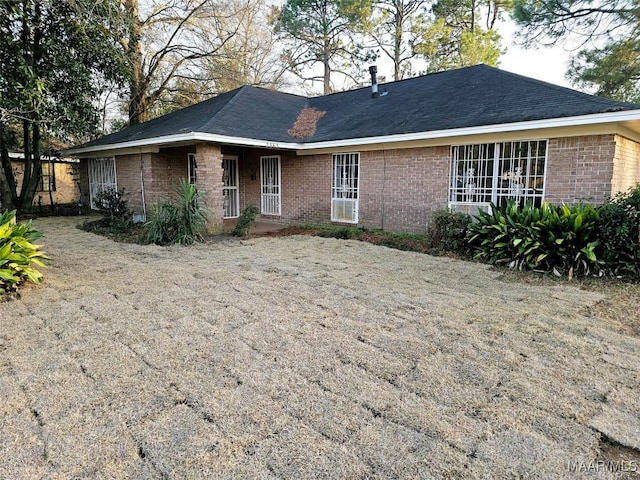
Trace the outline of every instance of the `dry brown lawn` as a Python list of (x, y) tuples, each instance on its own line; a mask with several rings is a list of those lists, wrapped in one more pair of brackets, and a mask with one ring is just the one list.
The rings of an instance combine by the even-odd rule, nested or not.
[[(639, 470), (637, 452), (640, 447), (640, 339), (624, 320), (607, 314), (615, 299), (615, 289), (584, 289), (558, 282), (526, 282), (478, 264), (388, 249), (361, 242), (298, 236), (225, 241), (188, 248), (122, 244), (75, 229), (76, 219), (40, 219), (35, 226), (45, 232), (44, 247), (54, 260), (42, 286), (23, 288), (21, 299), (0, 303), (0, 478), (286, 478), (404, 478), (639, 478), (635, 472), (611, 473), (615, 466)], [(619, 456), (611, 469), (602, 463), (613, 450)], [(625, 311), (637, 319), (638, 305)]]

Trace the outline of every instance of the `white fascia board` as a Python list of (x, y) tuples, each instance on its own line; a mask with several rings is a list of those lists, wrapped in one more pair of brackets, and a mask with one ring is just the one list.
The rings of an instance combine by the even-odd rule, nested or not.
[(488, 134), (496, 133), (555, 128), (604, 124), (613, 124), (627, 121), (640, 120), (640, 110), (631, 110), (633, 111), (616, 112), (579, 116), (520, 122), (443, 130), (384, 136), (349, 139), (304, 144), (300, 151), (324, 148), (347, 147), (360, 145), (383, 144), (442, 138)]
[(106, 152), (117, 150), (131, 149), (156, 146), (169, 145), (179, 143), (204, 141), (206, 142), (222, 143), (278, 149), (290, 149), (295, 150), (301, 148), (304, 144), (275, 142), (266, 140), (230, 136), (214, 134), (194, 132), (189, 133), (164, 136), (111, 144), (82, 147), (71, 149), (66, 152), (67, 155), (81, 156), (82, 154), (96, 152)]
[(200, 141), (276, 149), (297, 150), (301, 155), (307, 150), (315, 150), (323, 148), (349, 147), (361, 145), (386, 144), (419, 140), (488, 134), (494, 133), (591, 125), (602, 124), (612, 124), (640, 120), (640, 110), (629, 110), (588, 115), (490, 125), (382, 136), (345, 139), (341, 140), (306, 143), (277, 142), (250, 138), (195, 132), (157, 137), (113, 144), (77, 148), (66, 151), (67, 155), (81, 156), (83, 153), (102, 152), (125, 149), (167, 145), (183, 142), (196, 142)]

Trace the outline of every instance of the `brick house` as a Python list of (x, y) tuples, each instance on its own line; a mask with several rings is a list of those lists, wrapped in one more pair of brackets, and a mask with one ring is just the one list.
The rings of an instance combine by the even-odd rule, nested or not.
[(150, 205), (167, 196), (182, 176), (207, 191), (206, 201), (212, 213), (212, 229), (221, 228), (224, 219), (233, 219), (250, 203), (260, 207), (262, 220), (284, 223), (343, 223), (395, 231), (424, 232), (434, 211), (448, 208), (472, 213), (507, 200), (561, 203), (587, 202), (596, 204), (640, 182), (640, 105), (604, 99), (481, 65), (377, 85), (372, 71), (372, 87), (311, 98), (247, 86), (77, 147), (67, 152), (81, 158), (81, 176), (88, 205), (97, 191), (106, 188), (124, 189), (130, 204), (137, 214), (145, 215)]

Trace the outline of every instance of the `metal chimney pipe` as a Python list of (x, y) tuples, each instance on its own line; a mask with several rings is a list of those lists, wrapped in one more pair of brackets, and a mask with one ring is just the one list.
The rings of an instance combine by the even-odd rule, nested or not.
[(373, 65), (369, 67), (369, 71), (371, 76), (371, 80), (372, 98), (375, 98), (379, 96), (378, 92), (377, 73), (377, 65)]

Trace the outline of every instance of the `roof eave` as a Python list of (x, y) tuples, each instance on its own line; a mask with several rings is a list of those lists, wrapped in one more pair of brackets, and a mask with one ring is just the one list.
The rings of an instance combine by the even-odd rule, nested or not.
[(297, 150), (304, 145), (299, 143), (277, 142), (266, 140), (197, 132), (188, 132), (190, 133), (154, 137), (138, 140), (102, 145), (96, 145), (69, 149), (65, 153), (69, 155), (80, 156), (91, 153), (102, 152), (108, 154), (115, 151), (140, 149), (141, 151), (155, 147), (170, 146), (169, 145), (199, 142), (210, 142), (268, 148), (273, 148)]
[(113, 144), (74, 148), (66, 151), (66, 155), (83, 156), (83, 154), (100, 153), (111, 154), (116, 151), (131, 149), (140, 149), (167, 146), (180, 143), (211, 142), (272, 149), (293, 150), (303, 154), (313, 150), (364, 145), (382, 144), (386, 145), (417, 140), (444, 139), (452, 137), (474, 136), (494, 133), (536, 130), (603, 124), (623, 124), (627, 122), (638, 122), (638, 128), (632, 130), (640, 135), (640, 110), (622, 111), (510, 123), (468, 127), (422, 132), (381, 136), (355, 138), (304, 143), (284, 142), (197, 132), (157, 137)]
[[(450, 129), (382, 136), (307, 143), (299, 150), (304, 151), (328, 148), (357, 146), (361, 145), (384, 144), (403, 143), (418, 140), (444, 139), (452, 137), (475, 136), (486, 134), (503, 133), (533, 130), (546, 130), (556, 128), (609, 124), (613, 125), (628, 122), (640, 122), (640, 110), (631, 110), (618, 112), (609, 112), (597, 114), (508, 123)], [(640, 136), (640, 128), (635, 131)]]

